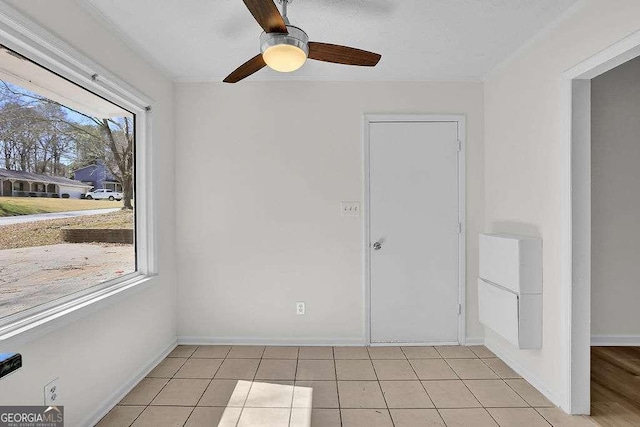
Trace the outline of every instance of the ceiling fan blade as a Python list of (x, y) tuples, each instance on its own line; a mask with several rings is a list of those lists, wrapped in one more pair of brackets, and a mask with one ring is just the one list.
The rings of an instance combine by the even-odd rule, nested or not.
[(273, 0), (243, 0), (245, 4), (260, 26), (268, 33), (288, 33), (285, 22)]
[(320, 61), (327, 62), (349, 65), (362, 66), (368, 66), (373, 67), (380, 61), (381, 55), (376, 53), (370, 52), (355, 48), (344, 46), (325, 43), (313, 42), (308, 42), (309, 51), (308, 58)]
[(228, 83), (235, 83), (253, 74), (261, 69), (267, 65), (262, 58), (262, 54), (259, 54), (254, 57), (243, 64), (239, 67), (223, 80), (223, 82)]

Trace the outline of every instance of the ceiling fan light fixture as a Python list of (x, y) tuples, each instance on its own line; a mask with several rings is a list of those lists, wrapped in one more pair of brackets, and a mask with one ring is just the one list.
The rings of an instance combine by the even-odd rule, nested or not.
[(267, 48), (263, 53), (263, 58), (268, 67), (279, 72), (292, 72), (297, 70), (303, 66), (306, 61), (307, 57), (304, 51), (298, 47), (286, 44), (280, 44)]
[(280, 33), (262, 33), (261, 38), (261, 49), (263, 60), (268, 66), (276, 71), (283, 72), (292, 72), (302, 67), (306, 61), (308, 54), (308, 36), (304, 31), (295, 26), (287, 25), (288, 34)]

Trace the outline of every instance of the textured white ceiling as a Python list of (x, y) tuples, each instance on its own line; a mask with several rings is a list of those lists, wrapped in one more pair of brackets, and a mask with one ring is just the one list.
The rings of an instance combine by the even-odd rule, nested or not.
[[(248, 79), (255, 80), (295, 79), (300, 80), (384, 80), (480, 79), (573, 4), (577, 0), (294, 0), (289, 7), (289, 17), (292, 23), (304, 29), (312, 40), (353, 46), (382, 54), (382, 59), (376, 68), (346, 66), (309, 61), (297, 72), (282, 75), (265, 68)], [(78, 0), (119, 32), (138, 52), (164, 69), (171, 78), (180, 81), (220, 81), (238, 66), (259, 52), (259, 37), (261, 30), (241, 0)]]

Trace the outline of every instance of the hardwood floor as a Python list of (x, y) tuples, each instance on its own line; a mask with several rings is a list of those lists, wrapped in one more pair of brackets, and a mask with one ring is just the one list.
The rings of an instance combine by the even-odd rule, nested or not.
[(592, 419), (602, 426), (613, 427), (640, 426), (640, 347), (591, 347), (591, 413)]

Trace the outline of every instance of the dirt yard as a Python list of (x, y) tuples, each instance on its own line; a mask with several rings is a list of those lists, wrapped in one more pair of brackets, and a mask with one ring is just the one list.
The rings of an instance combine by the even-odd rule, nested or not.
[(135, 268), (135, 250), (133, 245), (94, 244), (57, 244), (46, 246), (0, 250), (0, 318), (88, 288), (108, 280), (133, 272)]

